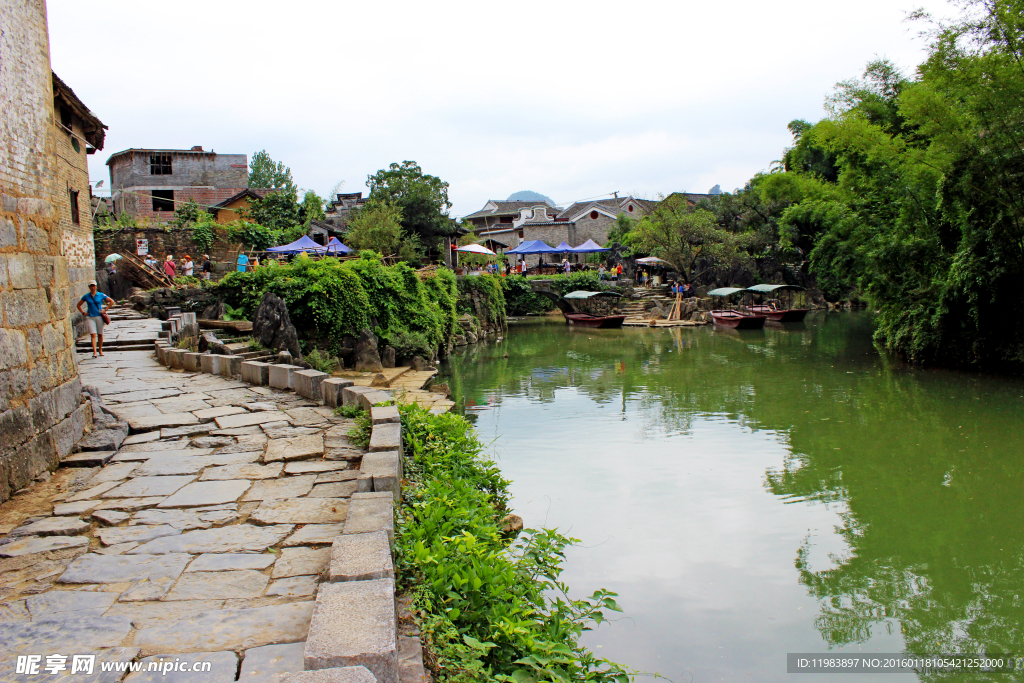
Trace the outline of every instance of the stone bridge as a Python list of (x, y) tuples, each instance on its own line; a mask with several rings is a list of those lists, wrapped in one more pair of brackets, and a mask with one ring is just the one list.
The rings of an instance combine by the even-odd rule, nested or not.
[(564, 313), (573, 313), (574, 311), (570, 304), (563, 299), (560, 293), (555, 290), (552, 280), (529, 280), (531, 291), (536, 294), (547, 297)]

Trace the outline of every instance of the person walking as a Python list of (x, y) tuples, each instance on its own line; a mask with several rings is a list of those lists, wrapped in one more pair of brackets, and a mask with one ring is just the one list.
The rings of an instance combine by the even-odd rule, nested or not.
[(210, 280), (212, 275), (212, 264), (210, 258), (208, 254), (204, 254), (202, 258), (203, 258), (202, 267), (202, 279), (206, 280)]
[(183, 258), (183, 262), (182, 267), (183, 271), (183, 275), (187, 277), (192, 277), (194, 272), (194, 263), (189, 255), (185, 254)]
[(169, 278), (173, 280), (176, 276), (176, 272), (177, 268), (172, 255), (168, 254), (163, 265), (164, 272)]
[(89, 293), (82, 296), (77, 305), (79, 312), (86, 316), (88, 329), (90, 333), (93, 350), (93, 358), (104, 355), (102, 350), (104, 319), (106, 314), (104, 309), (112, 305), (113, 299), (97, 290), (97, 281), (93, 280), (89, 282)]

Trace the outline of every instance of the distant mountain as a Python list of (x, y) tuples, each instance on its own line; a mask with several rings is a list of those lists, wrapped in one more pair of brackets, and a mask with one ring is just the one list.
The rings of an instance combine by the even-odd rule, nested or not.
[(723, 193), (719, 184), (716, 184), (715, 186), (711, 188), (708, 192), (708, 194), (713, 195), (718, 195)]
[(539, 193), (532, 191), (520, 191), (514, 193), (508, 197), (507, 201), (528, 201), (543, 202), (551, 206), (555, 206), (555, 202), (548, 197)]

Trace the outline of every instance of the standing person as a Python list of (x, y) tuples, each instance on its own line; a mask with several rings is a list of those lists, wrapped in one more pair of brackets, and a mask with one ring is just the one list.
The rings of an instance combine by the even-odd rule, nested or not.
[[(104, 355), (102, 349), (105, 308), (109, 307), (113, 300), (105, 294), (98, 292), (96, 280), (91, 280), (89, 284), (89, 293), (82, 296), (77, 305), (78, 310), (87, 317), (87, 326), (90, 332), (93, 350), (93, 358)], [(86, 309), (82, 310), (84, 305)]]
[(210, 258), (208, 254), (204, 254), (202, 258), (201, 270), (202, 274), (202, 279), (207, 280), (211, 280), (212, 270), (212, 264)]
[(251, 265), (251, 269), (254, 270), (259, 267), (260, 263), (258, 256), (254, 256)]
[(163, 265), (164, 272), (169, 278), (173, 280), (176, 276), (176, 265), (173, 259), (173, 255), (168, 254)]
[(616, 278), (617, 280), (621, 279), (622, 274), (623, 270), (622, 265), (620, 262), (616, 267)]
[(507, 260), (506, 261), (504, 265), (504, 274), (507, 276), (511, 275), (512, 271), (511, 264), (511, 262)]
[(194, 263), (191, 258), (187, 253), (183, 258), (183, 262), (182, 267), (183, 271), (183, 275), (187, 277), (192, 277), (194, 272)]
[(237, 272), (246, 272), (249, 261), (248, 257), (245, 253), (240, 252), (237, 259)]

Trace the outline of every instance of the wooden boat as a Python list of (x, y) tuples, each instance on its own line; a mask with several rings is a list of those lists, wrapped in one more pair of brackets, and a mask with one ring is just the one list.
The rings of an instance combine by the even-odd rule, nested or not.
[(626, 318), (626, 315), (597, 315), (590, 313), (578, 311), (572, 304), (589, 304), (604, 297), (617, 298), (622, 296), (614, 292), (593, 292), (580, 290), (564, 295), (562, 305), (559, 306), (568, 324), (593, 328), (612, 329), (621, 328)]
[(727, 309), (711, 310), (711, 313), (714, 324), (735, 329), (758, 329), (763, 328), (768, 316)]
[(780, 291), (790, 291), (788, 308), (780, 302), (775, 300), (764, 304), (762, 297), (761, 303), (748, 305), (747, 308), (753, 313), (766, 316), (771, 320), (777, 322), (799, 322), (803, 321), (810, 309), (793, 307), (793, 292), (801, 291), (805, 289), (795, 285), (777, 284), (771, 285), (765, 284), (751, 286), (746, 291), (760, 295), (774, 295)]
[(770, 320), (777, 322), (798, 322), (803, 321), (810, 309), (793, 309), (779, 308), (769, 305), (757, 304), (759, 305), (751, 305), (747, 307), (753, 314), (764, 315)]
[(626, 315), (601, 316), (597, 316), (585, 313), (563, 313), (568, 324), (592, 328), (613, 329), (621, 328), (626, 318)]

